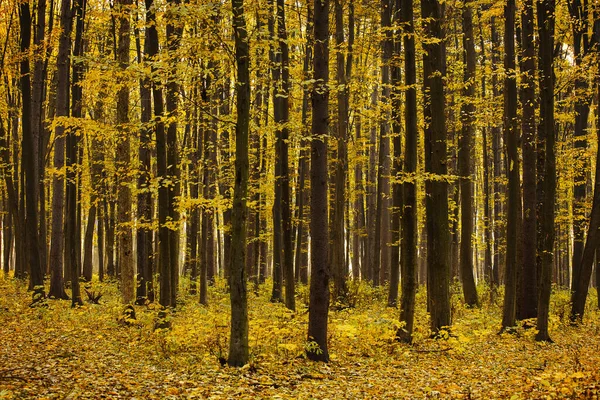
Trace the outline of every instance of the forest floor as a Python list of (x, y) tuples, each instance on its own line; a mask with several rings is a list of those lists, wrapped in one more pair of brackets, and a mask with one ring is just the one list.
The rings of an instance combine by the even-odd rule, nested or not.
[(229, 300), (222, 282), (211, 288), (208, 307), (199, 305), (196, 297), (184, 295), (176, 313), (171, 315), (172, 330), (153, 330), (157, 309), (152, 306), (136, 306), (137, 320), (130, 326), (117, 322), (122, 311), (116, 283), (92, 283), (92, 289), (104, 293), (99, 305), (88, 304), (72, 310), (69, 301), (47, 300), (47, 306), (29, 308), (31, 296), (24, 285), (0, 275), (0, 399), (46, 398), (50, 399), (103, 398), (151, 399), (176, 398), (317, 398), (321, 399), (356, 398), (460, 398), (469, 399), (598, 398), (600, 391), (600, 315), (596, 306), (596, 291), (592, 291), (584, 324), (575, 328), (567, 323), (569, 295), (564, 291), (555, 292), (552, 298), (551, 333), (554, 343), (535, 343), (535, 329), (518, 328), (514, 334), (498, 334), (501, 316), (500, 296), (490, 302), (490, 292), (481, 287), (482, 309), (468, 309), (461, 305), (460, 294), (453, 295), (453, 332), (447, 339), (429, 340), (424, 290), (419, 291), (414, 345), (399, 344), (392, 339), (398, 323), (398, 310), (385, 307), (386, 289), (373, 289), (364, 284), (351, 288), (352, 307), (330, 313), (329, 341), (331, 362), (327, 364), (310, 362), (303, 357), (307, 328), (307, 287), (298, 288), (298, 312), (290, 312), (281, 304), (269, 303), (270, 286), (266, 285), (249, 294), (251, 363), (239, 369), (220, 365), (219, 358), (226, 357), (228, 342)]

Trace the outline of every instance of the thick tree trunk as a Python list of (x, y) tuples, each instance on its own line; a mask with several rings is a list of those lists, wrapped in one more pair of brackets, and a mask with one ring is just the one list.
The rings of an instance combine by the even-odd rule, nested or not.
[[(68, 299), (64, 289), (63, 271), (64, 265), (64, 249), (65, 243), (64, 234), (65, 178), (55, 174), (53, 178), (52, 203), (52, 236), (50, 254), (51, 279), (49, 296), (59, 299)], [(70, 36), (72, 27), (71, 0), (61, 0), (61, 34), (59, 38), (59, 43), (57, 59), (56, 117), (69, 117), (69, 109), (70, 65), (69, 61), (70, 45)], [(57, 123), (55, 130), (54, 153), (53, 163), (56, 170), (62, 170), (65, 165), (65, 127)]]
[(553, 254), (555, 234), (554, 215), (554, 206), (556, 191), (555, 140), (554, 101), (554, 78), (553, 74), (554, 40), (555, 0), (538, 0), (537, 7), (538, 15), (540, 75), (540, 130), (544, 132), (545, 140), (545, 156), (543, 182), (543, 205), (541, 217), (541, 230), (542, 234), (539, 238), (542, 244), (537, 323), (538, 332), (536, 336), (537, 341), (551, 341), (548, 330), (548, 325), (552, 276)]
[(327, 343), (327, 336), (329, 301), (329, 285), (330, 271), (328, 263), (329, 259), (329, 235), (327, 210), (328, 204), (328, 186), (327, 143), (326, 138), (329, 126), (328, 119), (328, 107), (329, 91), (327, 86), (329, 71), (329, 21), (328, 16), (329, 0), (314, 0), (314, 29), (315, 41), (313, 67), (315, 84), (313, 88), (312, 103), (311, 172), (311, 266), (308, 340), (311, 345), (307, 350), (307, 355), (311, 360), (328, 362), (329, 358)]
[(337, 159), (335, 165), (334, 191), (335, 195), (334, 201), (332, 234), (333, 240), (331, 248), (332, 252), (332, 268), (334, 284), (334, 300), (343, 303), (347, 295), (346, 281), (348, 269), (345, 257), (345, 242), (344, 238), (345, 226), (346, 181), (348, 158), (347, 142), (348, 122), (348, 98), (349, 92), (345, 65), (344, 46), (345, 40), (344, 36), (343, 9), (341, 0), (334, 0), (335, 20), (336, 62), (336, 82), (338, 86), (337, 100), (338, 104), (337, 115)]
[[(132, 203), (129, 168), (131, 163), (129, 131), (127, 125), (129, 121), (129, 88), (124, 84), (119, 90), (117, 96), (117, 108), (116, 117), (117, 127), (121, 133), (121, 137), (117, 143), (116, 164), (118, 169), (117, 176), (117, 204), (118, 208), (117, 219), (118, 265), (121, 272), (121, 288), (122, 300), (124, 304), (131, 304), (135, 299), (135, 284), (133, 250), (133, 236), (131, 226), (133, 220)], [(119, 12), (118, 46), (117, 58), (121, 71), (125, 71), (129, 64), (130, 32), (130, 6), (133, 0), (119, 0), (117, 8)]]
[(229, 366), (242, 366), (248, 362), (249, 353), (248, 342), (247, 279), (245, 265), (247, 202), (248, 174), (249, 170), (248, 161), (248, 142), (250, 99), (250, 77), (249, 70), (250, 58), (248, 38), (244, 15), (243, 0), (232, 0), (237, 75), (236, 90), (237, 99), (236, 146), (234, 192), (232, 214), (232, 236), (230, 276), (231, 328), (228, 362)]
[[(417, 235), (418, 226), (417, 217), (417, 209), (418, 205), (416, 193), (417, 184), (414, 179), (407, 179), (403, 185), (402, 231), (401, 246), (401, 253), (402, 261), (401, 268), (402, 284), (400, 321), (406, 324), (396, 332), (397, 339), (408, 343), (412, 342), (412, 336), (414, 324), (415, 300), (417, 285), (417, 252), (418, 248)], [(401, 21), (404, 27), (405, 77), (405, 112), (404, 117), (406, 134), (404, 161), (404, 172), (408, 178), (417, 172), (418, 152), (417, 100), (416, 83), (416, 55), (414, 31), (414, 20), (412, 4), (412, 0), (402, 0), (401, 7)]]
[(423, 73), (424, 91), (426, 95), (424, 112), (427, 125), (425, 132), (425, 171), (436, 176), (426, 182), (427, 240), (427, 279), (429, 283), (431, 329), (435, 334), (451, 324), (449, 283), (450, 275), (450, 238), (448, 214), (448, 184), (444, 177), (447, 173), (446, 157), (447, 151), (447, 140), (445, 118), (445, 106), (443, 73), (445, 66), (442, 44), (443, 40), (441, 6), (437, 0), (422, 0), (421, 7), (422, 16), (428, 20), (424, 26), (426, 35), (432, 40), (424, 45), (425, 52)]
[[(34, 160), (34, 162), (24, 162), (25, 184), (23, 188), (25, 197), (25, 241), (27, 248), (27, 260), (29, 276), (29, 289), (34, 291), (34, 301), (45, 296), (44, 281), (44, 269), (41, 263), (40, 254), (40, 246), (38, 226), (38, 210), (37, 197), (38, 181), (37, 160), (35, 152), (36, 148), (34, 134), (32, 130), (32, 107), (30, 69), (28, 57), (24, 57), (20, 63), (21, 108), (22, 114), (21, 120), (22, 132), (22, 159), (27, 160)], [(20, 32), (20, 50), (25, 56), (29, 53), (31, 41), (31, 14), (28, 2), (22, 2), (19, 8)]]
[(523, 53), (521, 64), (522, 81), (521, 88), (522, 105), (523, 109), (522, 116), (522, 138), (523, 172), (523, 252), (518, 298), (516, 319), (520, 320), (534, 318), (537, 314), (537, 282), (536, 261), (537, 241), (536, 218), (536, 153), (535, 132), (536, 128), (535, 113), (536, 102), (535, 91), (535, 58), (534, 35), (534, 19), (533, 0), (528, 0), (523, 4), (521, 30), (522, 30), (521, 45)]

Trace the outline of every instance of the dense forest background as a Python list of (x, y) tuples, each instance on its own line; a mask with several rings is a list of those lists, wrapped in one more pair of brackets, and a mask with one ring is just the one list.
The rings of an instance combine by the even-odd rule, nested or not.
[[(356, 307), (358, 288), (386, 292), (381, 302), (400, 311), (394, 338), (411, 344), (419, 304), (428, 310), (430, 335), (447, 338), (452, 328), (456, 294), (468, 308), (501, 301), (501, 331), (514, 332), (518, 321), (534, 319), (537, 340), (550, 343), (551, 293), (568, 290), (566, 321), (581, 324), (588, 301), (588, 290), (600, 283), (600, 211), (599, 102), (600, 3), (586, 0), (453, 1), (249, 0), (243, 1), (163, 0), (0, 0), (0, 127), (1, 261), (4, 278), (27, 279), (33, 305), (47, 305), (47, 299), (71, 299), (73, 306), (83, 305), (80, 283), (93, 303), (99, 300), (93, 285), (117, 280), (126, 321), (135, 319), (135, 305), (160, 304), (158, 328), (170, 328), (169, 312), (191, 296), (208, 307), (212, 291), (222, 283), (232, 302), (228, 364), (239, 367), (248, 363), (248, 293), (269, 290), (269, 300), (296, 311), (296, 300), (304, 299), (308, 308), (307, 357), (328, 362), (328, 312)], [(423, 287), (427, 298), (417, 301)]]

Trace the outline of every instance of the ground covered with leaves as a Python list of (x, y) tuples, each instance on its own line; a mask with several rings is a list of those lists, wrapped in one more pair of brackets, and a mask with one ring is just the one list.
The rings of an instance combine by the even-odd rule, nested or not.
[(447, 339), (429, 339), (424, 290), (419, 291), (414, 345), (395, 343), (394, 334), (399, 325), (397, 309), (385, 307), (386, 289), (373, 289), (364, 284), (351, 286), (351, 306), (330, 312), (330, 364), (309, 362), (303, 355), (306, 342), (308, 288), (298, 288), (298, 312), (290, 312), (281, 304), (269, 303), (269, 285), (263, 286), (251, 294), (249, 307), (251, 363), (239, 369), (221, 365), (227, 353), (229, 310), (228, 296), (222, 282), (211, 289), (209, 307), (199, 305), (196, 297), (182, 295), (180, 308), (168, 317), (172, 329), (154, 329), (158, 312), (154, 305), (136, 306), (137, 320), (129, 324), (119, 321), (122, 311), (116, 283), (93, 283), (90, 290), (103, 293), (99, 303), (72, 309), (68, 301), (48, 300), (45, 305), (29, 308), (31, 296), (24, 284), (0, 275), (0, 399), (43, 398), (130, 398), (145, 399), (182, 398), (459, 398), (469, 399), (598, 398), (600, 390), (600, 313), (595, 309), (596, 291), (591, 295), (583, 327), (570, 327), (565, 318), (568, 313), (568, 293), (557, 290), (552, 299), (551, 332), (554, 343), (535, 343), (535, 329), (518, 328), (515, 333), (498, 335), (501, 316), (500, 295), (491, 302), (489, 292), (482, 288), (483, 307), (476, 309), (465, 309), (458, 293), (453, 296), (453, 328)]

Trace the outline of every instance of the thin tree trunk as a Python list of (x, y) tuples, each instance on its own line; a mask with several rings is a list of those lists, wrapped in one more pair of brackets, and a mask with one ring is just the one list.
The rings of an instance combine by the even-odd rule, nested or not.
[(474, 228), (473, 223), (473, 182), (475, 177), (473, 173), (473, 148), (475, 124), (475, 87), (476, 83), (475, 78), (476, 60), (473, 29), (472, 2), (466, 2), (463, 6), (462, 21), (464, 56), (465, 61), (463, 99), (461, 110), (462, 131), (459, 140), (458, 158), (460, 181), (461, 211), (460, 265), (460, 274), (462, 281), (465, 303), (469, 306), (478, 306), (479, 304), (474, 276), (473, 245)]
[(505, 9), (505, 52), (504, 69), (509, 72), (504, 81), (504, 134), (507, 145), (508, 165), (508, 205), (506, 245), (505, 292), (503, 311), (502, 330), (515, 326), (516, 321), (517, 269), (518, 261), (517, 257), (518, 223), (517, 219), (522, 217), (518, 214), (520, 198), (520, 173), (518, 153), (517, 100), (517, 85), (515, 71), (515, 0), (508, 0)]
[[(391, 70), (392, 92), (392, 125), (393, 147), (393, 155), (392, 172), (393, 176), (398, 176), (402, 171), (402, 147), (401, 128), (402, 124), (401, 101), (401, 69), (400, 65), (401, 49), (401, 29), (399, 24), (401, 3), (401, 0), (395, 0), (393, 15), (394, 25), (394, 37), (392, 63)], [(388, 306), (396, 308), (397, 302), (400, 276), (401, 260), (400, 245), (401, 247), (401, 225), (402, 203), (403, 194), (402, 191), (402, 183), (398, 182), (393, 182), (392, 187), (391, 257), (390, 274), (390, 280), (388, 298)]]

